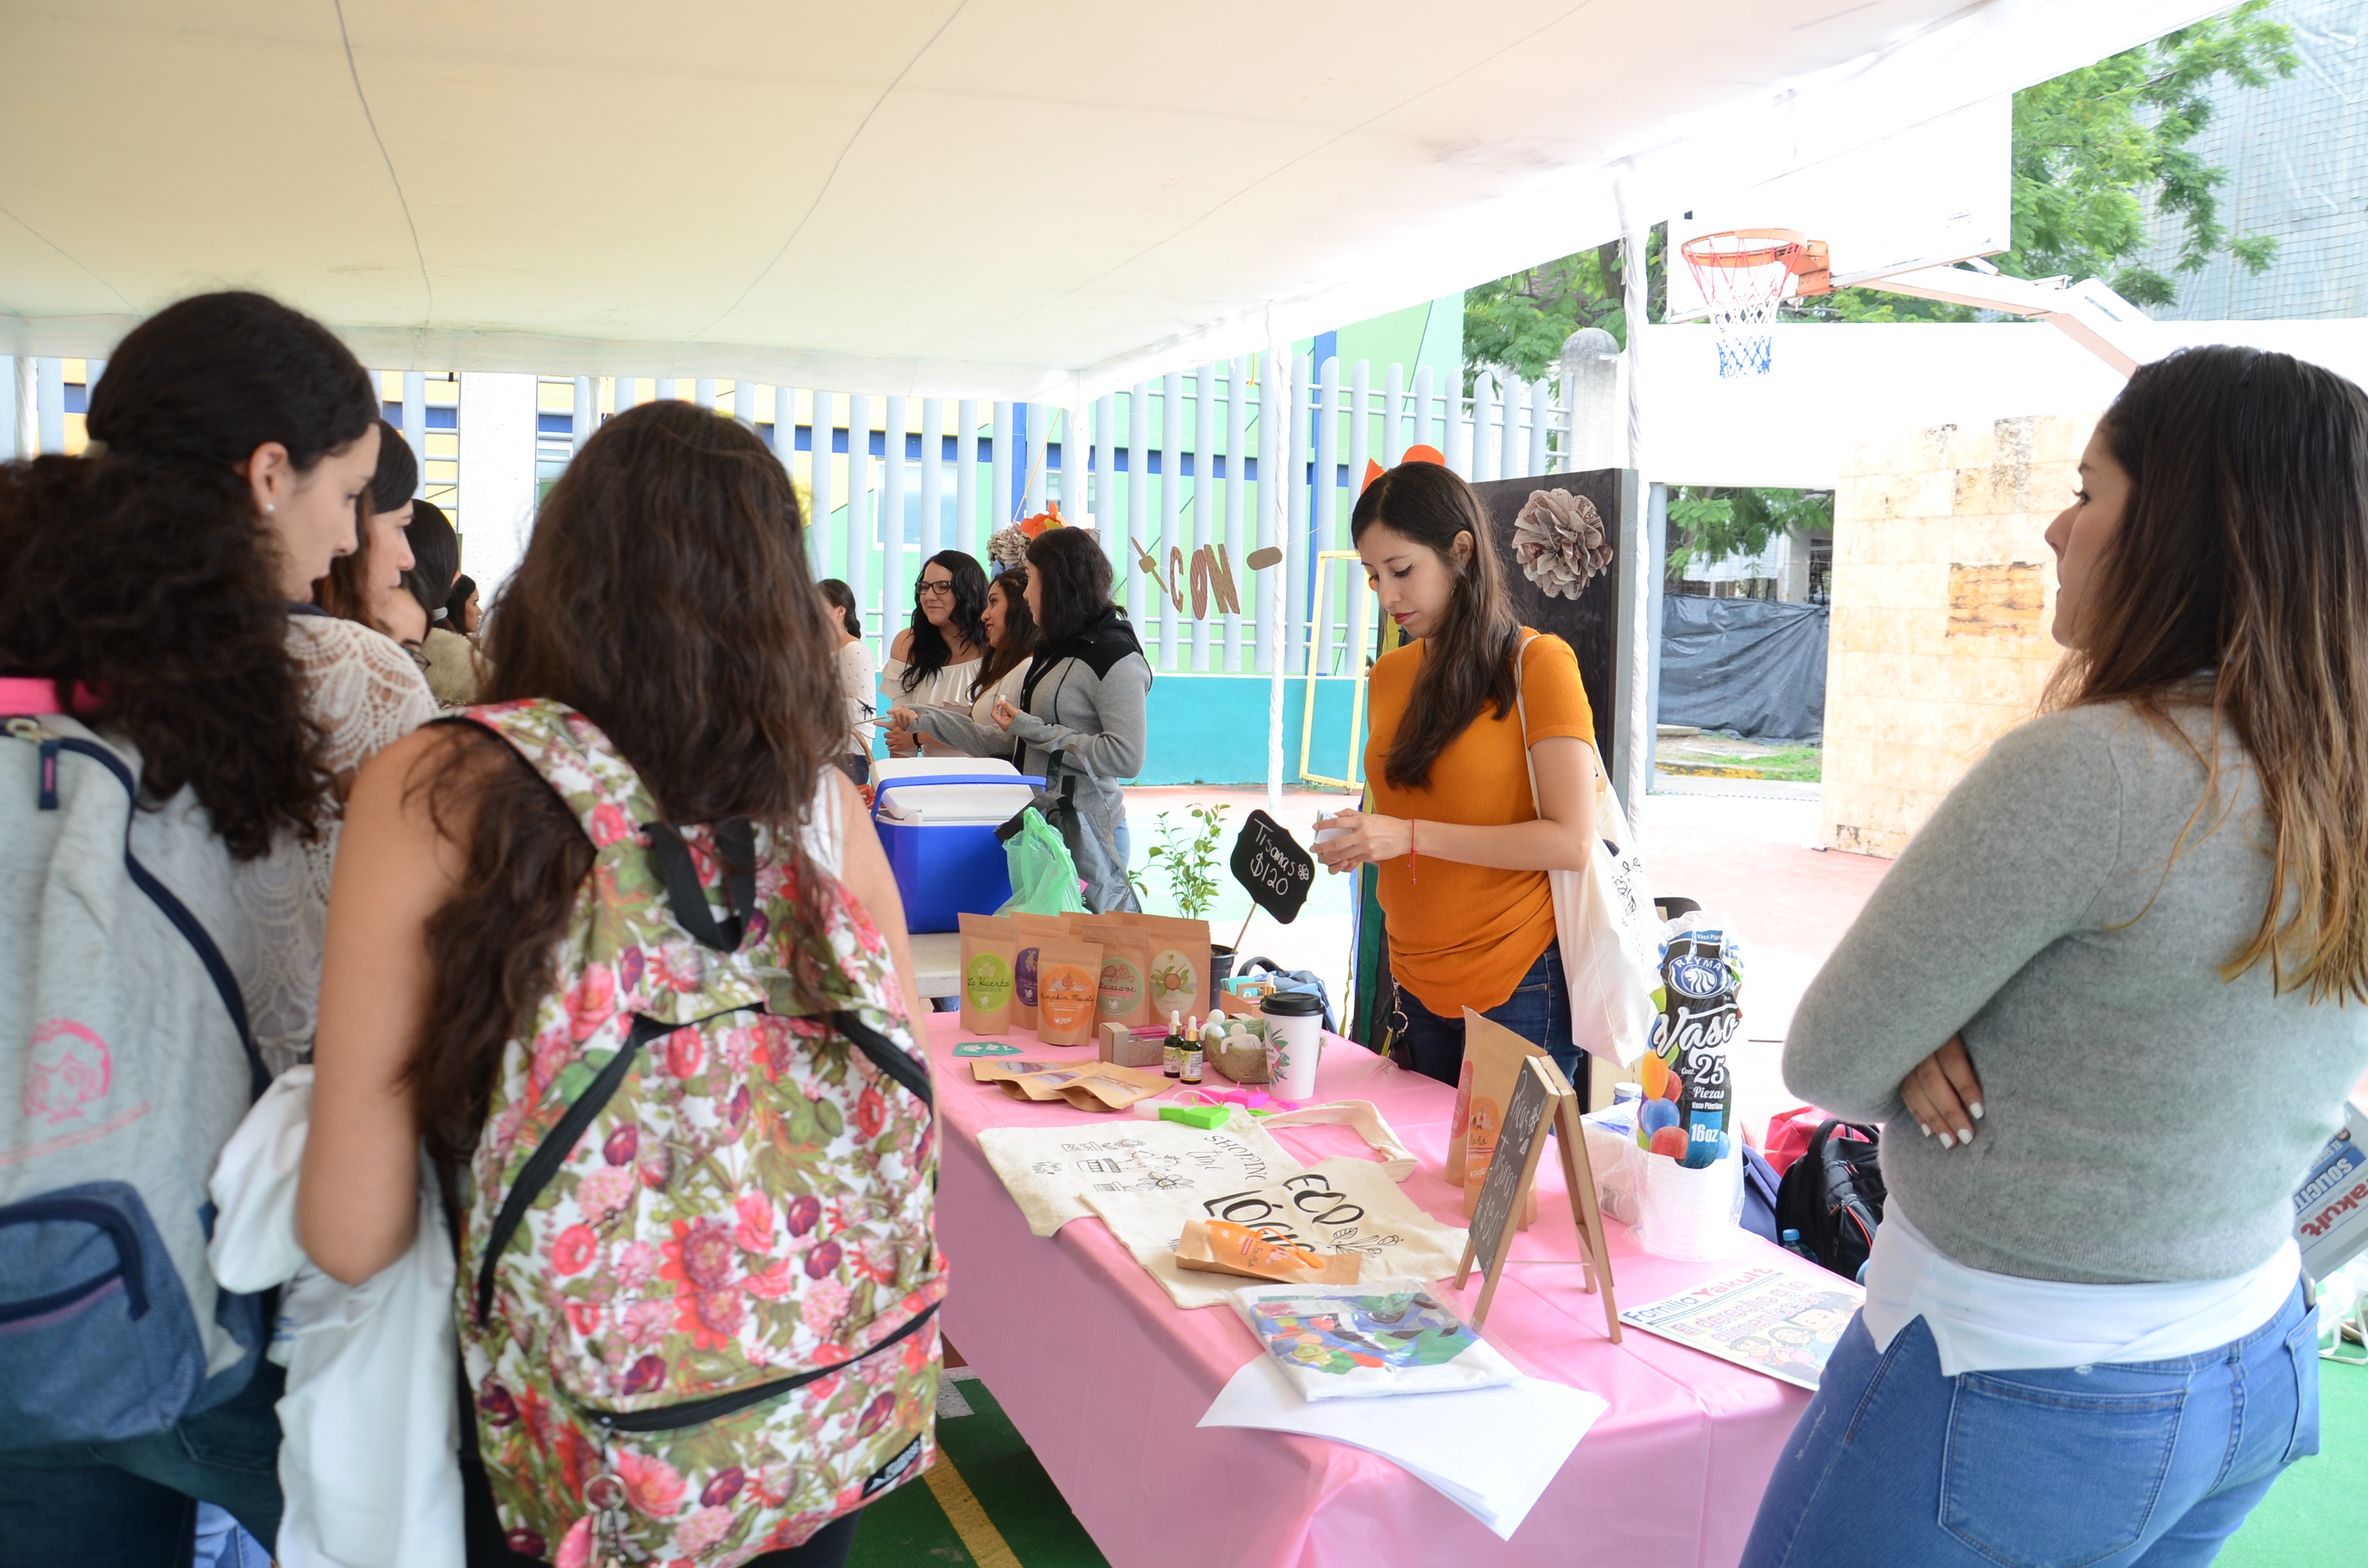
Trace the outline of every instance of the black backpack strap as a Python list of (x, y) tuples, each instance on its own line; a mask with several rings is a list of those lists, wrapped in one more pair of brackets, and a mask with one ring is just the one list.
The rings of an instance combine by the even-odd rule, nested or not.
[(57, 749), (91, 758), (110, 772), (126, 790), (131, 807), (125, 824), (124, 861), (132, 883), (154, 903), (194, 950), (217, 992), (234, 1028), (249, 1067), (251, 1101), (261, 1097), (272, 1080), (252, 1034), (241, 988), (227, 961), (201, 922), (171, 890), (139, 860), (131, 845), (131, 827), (139, 808), (138, 783), (126, 761), (108, 747), (75, 737), (61, 737), (53, 743)]
[(535, 1200), (563, 1165), (595, 1119), (615, 1095), (647, 1044), (690, 1025), (673, 1025), (635, 1014), (623, 1042), (529, 1156), (495, 1217), (482, 1256), (475, 1293), (475, 1321), (482, 1325), (489, 1313), (497, 1264)]
[(712, 835), (725, 868), (725, 888), (734, 914), (720, 923), (713, 915), (688, 846), (678, 830), (666, 822), (643, 824), (652, 860), (659, 875), (677, 922), (700, 944), (717, 951), (735, 952), (745, 939), (756, 904), (754, 828), (746, 818), (733, 818), (715, 824)]
[(882, 1074), (895, 1079), (925, 1105), (934, 1106), (928, 1061), (906, 1052), (884, 1034), (871, 1027), (853, 1010), (844, 1010), (830, 1015), (833, 1026), (861, 1050)]

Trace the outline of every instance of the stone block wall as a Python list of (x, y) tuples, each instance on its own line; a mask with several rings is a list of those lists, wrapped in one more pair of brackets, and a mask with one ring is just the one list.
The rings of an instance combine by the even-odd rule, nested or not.
[(2033, 714), (2061, 652), (2050, 636), (2056, 573), (2043, 530), (2072, 497), (2079, 455), (2097, 420), (2094, 414), (2031, 416), (1884, 433), (1857, 441), (1842, 466), (1837, 488), (1823, 789), (1823, 840), (1829, 847), (1894, 857), (1995, 738)]

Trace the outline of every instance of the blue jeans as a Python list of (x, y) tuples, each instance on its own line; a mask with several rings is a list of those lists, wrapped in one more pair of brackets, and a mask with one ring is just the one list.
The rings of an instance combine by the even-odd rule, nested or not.
[(1941, 1375), (1930, 1331), (1918, 1317), (1880, 1354), (1859, 1317), (1850, 1323), (1770, 1480), (1742, 1561), (1743, 1568), (1916, 1564), (1922, 1568), (2175, 1568), (2209, 1562), (2287, 1464), (2318, 1449), (2317, 1320), (2298, 1288), (2277, 1316), (2249, 1335), (2206, 1354), (2158, 1362)]
[(180, 1568), (192, 1561), (199, 1501), (217, 1504), (267, 1548), (275, 1540), (283, 1505), (276, 1468), (281, 1436), (275, 1407), (284, 1389), (284, 1370), (265, 1360), (245, 1390), (219, 1406), (185, 1418), (165, 1432), (135, 1439), (0, 1453), (0, 1563), (89, 1568)]
[[(1572, 1034), (1572, 1012), (1557, 943), (1550, 942), (1505, 1002), (1481, 1015), (1544, 1048), (1584, 1098), (1587, 1089), (1582, 1059)], [(1399, 985), (1390, 1023), (1396, 1060), (1451, 1086), (1458, 1083), (1463, 1056), (1465, 1026), (1460, 1013), (1451, 1019), (1429, 1011), (1411, 992)]]

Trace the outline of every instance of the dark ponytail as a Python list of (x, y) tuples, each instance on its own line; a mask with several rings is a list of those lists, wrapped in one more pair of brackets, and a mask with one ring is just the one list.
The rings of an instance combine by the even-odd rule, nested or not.
[[(1360, 495), (1351, 517), (1352, 540), (1359, 540), (1377, 522), (1439, 554), (1455, 583), (1439, 631), (1427, 640), (1421, 666), (1385, 762), (1385, 778), (1395, 789), (1425, 789), (1437, 756), (1492, 703), (1498, 721), (1513, 709), (1518, 695), (1513, 660), (1519, 651), (1520, 624), (1506, 593), (1486, 510), (1469, 485), (1449, 469), (1432, 462), (1407, 462), (1379, 476)], [(1472, 536), (1472, 559), (1459, 566), (1452, 550), (1457, 534)]]
[(838, 620), (850, 637), (860, 639), (863, 633), (860, 609), (852, 589), (843, 580), (832, 578), (824, 580), (817, 585), (825, 599), (833, 606)]
[(279, 442), (300, 472), (362, 436), (379, 412), (369, 375), (342, 343), (317, 323), (259, 294), (234, 292), (193, 297), (163, 310), (123, 338), (92, 395), (87, 423), (94, 448), (85, 458), (51, 456), (0, 466), (0, 670), (88, 686), (97, 704), (83, 717), (140, 750), (144, 793), (156, 803), (191, 787), (235, 858), (259, 858), (279, 831), (313, 838), (329, 802), (330, 781), (317, 761), (318, 732), (305, 715), (301, 675), (290, 653), (278, 555), (237, 468), (262, 444)]

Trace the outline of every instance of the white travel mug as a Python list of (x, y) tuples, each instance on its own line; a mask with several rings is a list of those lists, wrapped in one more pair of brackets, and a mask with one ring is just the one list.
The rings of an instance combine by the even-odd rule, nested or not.
[(1302, 991), (1278, 991), (1266, 997), (1262, 1003), (1270, 1082), (1268, 1093), (1278, 1098), (1301, 1102), (1315, 1097), (1322, 1037), (1322, 1003), (1314, 993)]

